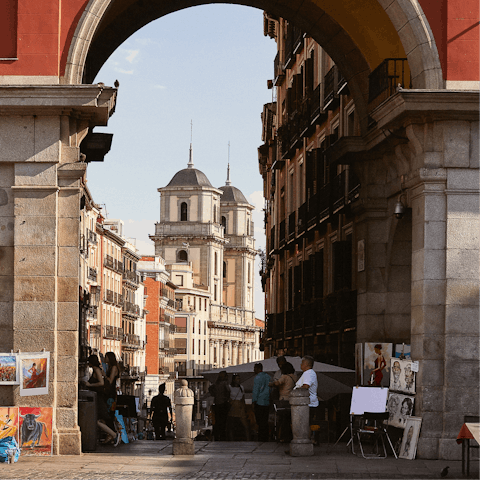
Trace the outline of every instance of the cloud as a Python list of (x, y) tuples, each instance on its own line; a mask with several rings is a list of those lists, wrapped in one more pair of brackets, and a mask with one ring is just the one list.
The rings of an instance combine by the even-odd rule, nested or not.
[(127, 50), (125, 51), (129, 54), (125, 58), (129, 63), (133, 63), (133, 62), (135, 58), (139, 53), (139, 50)]
[(147, 38), (136, 38), (135, 41), (138, 44), (142, 46), (155, 45), (160, 46), (160, 43), (151, 39)]
[(131, 75), (134, 73), (134, 70), (125, 70), (121, 68), (115, 67), (114, 70), (119, 73)]
[(161, 89), (162, 90), (167, 88), (166, 86), (160, 85), (156, 84), (158, 85), (154, 85), (153, 88), (157, 89)]

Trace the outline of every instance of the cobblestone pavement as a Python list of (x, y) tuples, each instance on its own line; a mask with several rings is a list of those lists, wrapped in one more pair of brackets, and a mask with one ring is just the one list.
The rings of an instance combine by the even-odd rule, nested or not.
[[(14, 465), (0, 464), (0, 480), (107, 480), (222, 479), (390, 479), (413, 479), (440, 478), (441, 471), (447, 464), (450, 468), (447, 478), (467, 478), (461, 475), (461, 462), (437, 460), (406, 460), (389, 457), (385, 459), (365, 459), (351, 454), (344, 445), (338, 445), (334, 448), (323, 445), (315, 448), (313, 457), (292, 457), (285, 453), (289, 447), (278, 443), (232, 442), (195, 442), (196, 454), (192, 456), (172, 456), (172, 441), (148, 441), (144, 440), (115, 448), (102, 446), (95, 452), (80, 456), (22, 457)], [(472, 461), (470, 478), (479, 478), (478, 461)]]

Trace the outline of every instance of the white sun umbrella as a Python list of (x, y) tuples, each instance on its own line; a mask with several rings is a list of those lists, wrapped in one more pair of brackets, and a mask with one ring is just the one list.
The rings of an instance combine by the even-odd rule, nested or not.
[[(319, 362), (314, 362), (313, 368), (317, 375), (318, 381), (318, 396), (325, 401), (340, 393), (351, 393), (355, 378), (355, 372), (345, 368)], [(263, 366), (263, 371), (267, 373), (273, 377), (274, 373), (279, 369), (276, 360), (277, 357), (273, 357), (256, 362), (251, 362), (232, 366), (224, 368), (219, 368), (201, 373), (206, 379), (213, 383), (221, 371), (226, 371), (229, 375), (229, 382), (232, 374), (237, 374), (246, 392), (251, 392), (253, 388), (253, 384), (255, 375), (254, 370), (254, 365), (260, 362)], [(286, 361), (292, 364), (294, 368), (298, 379), (302, 373), (300, 366), (301, 362), (301, 357), (296, 357), (286, 356)]]

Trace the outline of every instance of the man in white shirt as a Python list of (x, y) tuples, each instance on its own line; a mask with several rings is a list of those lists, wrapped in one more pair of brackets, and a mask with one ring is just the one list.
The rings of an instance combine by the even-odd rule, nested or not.
[[(314, 363), (313, 357), (309, 356), (302, 357), (301, 365), (302, 375), (296, 384), (295, 389), (300, 388), (308, 389), (310, 401), (309, 406), (309, 421), (310, 425), (317, 425), (316, 414), (319, 403), (317, 395), (318, 384), (317, 375), (313, 369)], [(314, 433), (312, 442), (317, 445)]]

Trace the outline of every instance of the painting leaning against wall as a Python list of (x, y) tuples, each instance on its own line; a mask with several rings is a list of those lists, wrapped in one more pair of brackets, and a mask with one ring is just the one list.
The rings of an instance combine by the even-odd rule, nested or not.
[(53, 408), (49, 407), (19, 407), (20, 431), (20, 444), (22, 456), (47, 456), (52, 455), (52, 432)]

